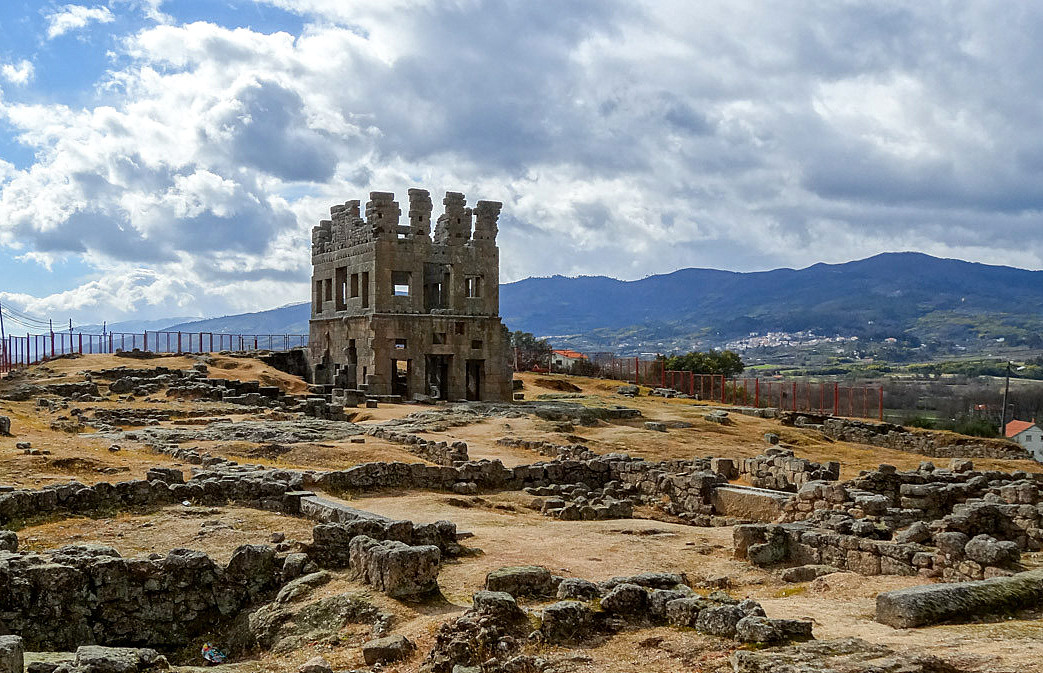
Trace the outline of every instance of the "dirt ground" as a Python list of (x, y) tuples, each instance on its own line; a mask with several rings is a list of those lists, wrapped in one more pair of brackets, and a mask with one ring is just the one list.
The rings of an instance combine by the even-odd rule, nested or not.
[(152, 512), (136, 514), (123, 513), (103, 518), (74, 517), (26, 527), (18, 531), (20, 551), (45, 551), (67, 544), (95, 543), (114, 547), (124, 557), (145, 556), (154, 552), (162, 554), (172, 549), (188, 548), (205, 550), (217, 563), (226, 564), (235, 548), (244, 544), (269, 544), (272, 532), (281, 532), (290, 540), (310, 541), (314, 523), (299, 518), (242, 507), (204, 507), (175, 505)]
[[(684, 572), (693, 584), (715, 576), (728, 576), (732, 596), (757, 598), (771, 617), (812, 618), (817, 638), (856, 636), (904, 650), (923, 649), (974, 671), (1043, 671), (1043, 622), (1017, 619), (896, 631), (872, 620), (876, 593), (923, 582), (920, 578), (864, 577), (843, 573), (803, 584), (784, 584), (772, 573), (731, 558), (731, 528), (702, 528), (647, 519), (568, 522), (542, 516), (528, 507), (533, 498), (517, 492), (462, 496), (445, 493), (370, 493), (350, 500), (351, 506), (392, 517), (424, 522), (446, 519), (474, 535), (463, 542), (479, 552), (445, 564), (439, 578), (442, 596), (419, 604), (400, 603), (369, 593), (373, 601), (398, 615), (395, 632), (407, 634), (425, 652), (439, 623), (464, 609), (488, 572), (506, 565), (539, 564), (561, 575), (597, 580), (645, 571)], [(732, 414), (726, 427), (702, 419), (710, 405), (698, 401), (616, 396), (617, 382), (522, 373), (525, 396), (579, 394), (573, 401), (589, 405), (622, 405), (642, 410), (641, 420), (568, 427), (527, 416), (523, 418), (488, 418), (474, 424), (421, 434), (431, 440), (467, 441), (471, 458), (498, 459), (510, 466), (550, 459), (533, 451), (495, 444), (502, 437), (585, 444), (598, 453), (623, 452), (649, 459), (756, 456), (764, 451), (763, 433), (774, 432), (799, 456), (818, 461), (841, 460), (843, 479), (885, 462), (903, 469), (918, 467), (924, 456), (829, 440), (815, 431), (783, 427), (775, 421)], [(203, 550), (223, 563), (239, 544), (267, 542), (273, 531), (306, 543), (314, 522), (239, 507), (207, 508), (176, 505), (152, 512), (124, 513), (108, 518), (78, 517), (29, 525), (18, 533), (24, 549), (43, 550), (71, 543), (95, 542), (111, 545), (128, 557), (183, 547)], [(11, 416), (15, 437), (0, 437), (0, 484), (33, 488), (74, 479), (87, 483), (138, 478), (154, 465), (190, 468), (135, 441), (121, 442), (118, 452), (110, 450), (111, 441), (51, 429), (51, 424), (76, 406), (54, 412), (38, 409), (34, 402), (0, 402), (0, 414)], [(572, 671), (724, 671), (733, 643), (670, 627), (626, 631), (595, 645), (570, 650), (548, 649), (548, 654), (572, 657), (568, 665)], [(191, 442), (187, 444), (234, 460), (299, 469), (341, 469), (370, 460), (424, 462), (401, 446), (367, 436), (364, 442), (306, 442), (279, 448), (245, 442)], [(366, 634), (347, 629), (338, 645), (313, 643), (289, 655), (267, 655), (236, 668), (245, 671), (292, 671), (310, 657), (320, 653), (338, 668), (361, 667), (360, 645)], [(31, 383), (80, 380), (79, 371), (108, 367), (190, 367), (198, 361), (192, 356), (129, 360), (105, 355), (53, 361)], [(216, 356), (210, 363), (210, 376), (257, 380), (293, 393), (306, 391), (304, 382), (250, 359)], [(218, 416), (228, 410), (217, 403), (172, 401), (159, 394), (150, 401), (83, 403), (83, 407), (111, 408), (119, 405), (189, 412), (207, 409)], [(425, 407), (385, 404), (356, 412), (354, 421), (366, 426), (404, 416)], [(974, 460), (978, 467), (1039, 472), (1043, 466), (1031, 461)], [(367, 591), (341, 574), (321, 592)], [(645, 420), (679, 421), (692, 426), (657, 432), (644, 429)], [(49, 455), (25, 455), (14, 443), (27, 441)], [(414, 671), (421, 656), (384, 670)], [(242, 413), (232, 419), (265, 418), (261, 413)]]

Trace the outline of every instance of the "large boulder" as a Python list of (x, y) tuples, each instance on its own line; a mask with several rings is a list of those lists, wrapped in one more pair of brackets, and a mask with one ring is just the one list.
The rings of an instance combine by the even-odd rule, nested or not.
[(600, 606), (605, 612), (627, 618), (643, 618), (647, 615), (649, 607), (649, 599), (648, 592), (642, 587), (635, 584), (624, 583), (613, 588), (601, 599)]
[(750, 615), (739, 620), (735, 625), (736, 639), (742, 642), (767, 643), (785, 642), (791, 640), (806, 640), (812, 638), (812, 622), (800, 620), (780, 619), (770, 619), (764, 616)]
[(329, 662), (322, 656), (315, 656), (307, 661), (298, 669), (299, 673), (332, 673), (332, 668)]
[(14, 531), (0, 530), (0, 551), (17, 552), (18, 546), (18, 540), (17, 535)]
[(479, 591), (474, 594), (472, 600), (473, 610), (484, 615), (491, 617), (495, 623), (503, 625), (518, 621), (525, 617), (525, 612), (518, 606), (514, 597), (510, 593), (494, 591)]
[(700, 612), (708, 608), (713, 604), (701, 597), (690, 597), (688, 598), (680, 598), (673, 600), (667, 602), (665, 607), (667, 619), (671, 625), (683, 627), (694, 627)]
[(839, 569), (830, 565), (810, 564), (785, 569), (781, 572), (780, 577), (784, 582), (796, 583), (797, 582), (809, 582), (819, 577), (839, 572)]
[(734, 605), (722, 605), (701, 610), (695, 622), (695, 630), (711, 635), (731, 638), (736, 635), (737, 625), (746, 615), (742, 609)]
[(77, 648), (74, 662), (60, 666), (54, 673), (67, 673), (62, 669), (67, 666), (68, 673), (136, 673), (140, 671), (165, 670), (169, 667), (165, 658), (158, 654), (155, 650), (120, 647), (107, 647), (88, 645)]
[(246, 587), (248, 592), (253, 595), (273, 585), (277, 579), (277, 570), (274, 547), (266, 545), (242, 545), (234, 550), (225, 572), (227, 578)]
[(393, 635), (365, 642), (362, 647), (363, 657), (367, 665), (381, 664), (406, 659), (415, 649), (415, 645), (404, 636), (400, 635)]
[(396, 541), (377, 541), (363, 534), (352, 539), (349, 548), (350, 568), (356, 577), (395, 598), (415, 597), (437, 591), (437, 578), (441, 559), (439, 548), (432, 545), (412, 546)]
[(595, 614), (586, 604), (570, 601), (563, 601), (549, 605), (542, 610), (542, 617), (541, 632), (546, 642), (554, 644), (564, 644), (581, 642), (589, 638), (596, 629)]
[(587, 580), (579, 578), (565, 578), (559, 583), (556, 596), (558, 600), (572, 600), (589, 601), (598, 598), (600, 594), (597, 584)]
[(485, 590), (504, 592), (516, 596), (526, 596), (535, 597), (556, 595), (557, 584), (553, 576), (547, 568), (540, 566), (515, 566), (501, 568), (486, 574)]
[(1020, 551), (1016, 543), (1009, 541), (999, 541), (988, 535), (982, 534), (973, 538), (965, 544), (964, 553), (968, 558), (984, 566), (997, 566), (1004, 567), (1017, 563), (1020, 558)]
[(11, 436), (11, 420), (9, 417), (0, 415), (0, 436)]
[(735, 650), (731, 656), (732, 670), (737, 673), (960, 673), (959, 670), (932, 656), (914, 653), (898, 653), (882, 645), (872, 644), (857, 638), (846, 638), (832, 641), (812, 641), (780, 648), (768, 648), (761, 650)]

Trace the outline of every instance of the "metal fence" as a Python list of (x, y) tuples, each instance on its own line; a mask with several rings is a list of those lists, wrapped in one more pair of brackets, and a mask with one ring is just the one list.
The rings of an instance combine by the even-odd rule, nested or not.
[(241, 352), (256, 350), (282, 351), (308, 345), (308, 335), (288, 335), (226, 334), (203, 332), (144, 331), (139, 333), (110, 332), (99, 334), (68, 332), (51, 332), (21, 336), (9, 335), (0, 342), (0, 374), (66, 354), (111, 353), (136, 350), (170, 354), (226, 351)]
[(670, 388), (702, 400), (715, 401), (725, 404), (759, 407), (776, 407), (783, 410), (850, 417), (883, 419), (884, 394), (882, 385), (851, 385), (822, 380), (745, 377), (730, 377), (714, 374), (698, 374), (687, 371), (664, 370), (662, 360), (641, 360), (637, 358), (612, 358), (598, 363), (600, 375), (649, 387)]

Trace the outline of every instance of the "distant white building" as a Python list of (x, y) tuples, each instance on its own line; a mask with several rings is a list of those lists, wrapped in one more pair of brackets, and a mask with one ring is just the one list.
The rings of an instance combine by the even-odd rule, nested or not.
[(570, 350), (553, 350), (551, 358), (554, 368), (566, 369), (570, 368), (579, 361), (589, 361), (588, 356), (578, 352)]
[(1043, 429), (1034, 421), (1025, 421), (1013, 420), (1007, 423), (1005, 430), (1005, 436), (1025, 448), (1036, 461), (1043, 462)]

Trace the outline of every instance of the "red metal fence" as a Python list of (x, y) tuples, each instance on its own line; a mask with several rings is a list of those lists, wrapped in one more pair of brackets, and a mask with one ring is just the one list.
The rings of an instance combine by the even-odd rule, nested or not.
[(774, 407), (784, 410), (841, 416), (883, 419), (883, 387), (879, 385), (849, 385), (834, 381), (814, 381), (806, 379), (793, 379), (748, 377), (734, 378), (711, 374), (696, 374), (692, 372), (664, 370), (661, 360), (643, 361), (637, 358), (615, 359), (602, 364), (602, 375), (650, 387), (670, 388), (700, 399), (741, 406)]
[(19, 336), (9, 335), (0, 342), (0, 373), (26, 366), (54, 357), (71, 353), (111, 353), (136, 349), (157, 353), (187, 353), (229, 351), (241, 352), (255, 350), (281, 351), (308, 345), (307, 335), (269, 335), (221, 334), (205, 332), (146, 331), (141, 333), (108, 332), (103, 334), (93, 334), (69, 332), (51, 332), (42, 334)]

